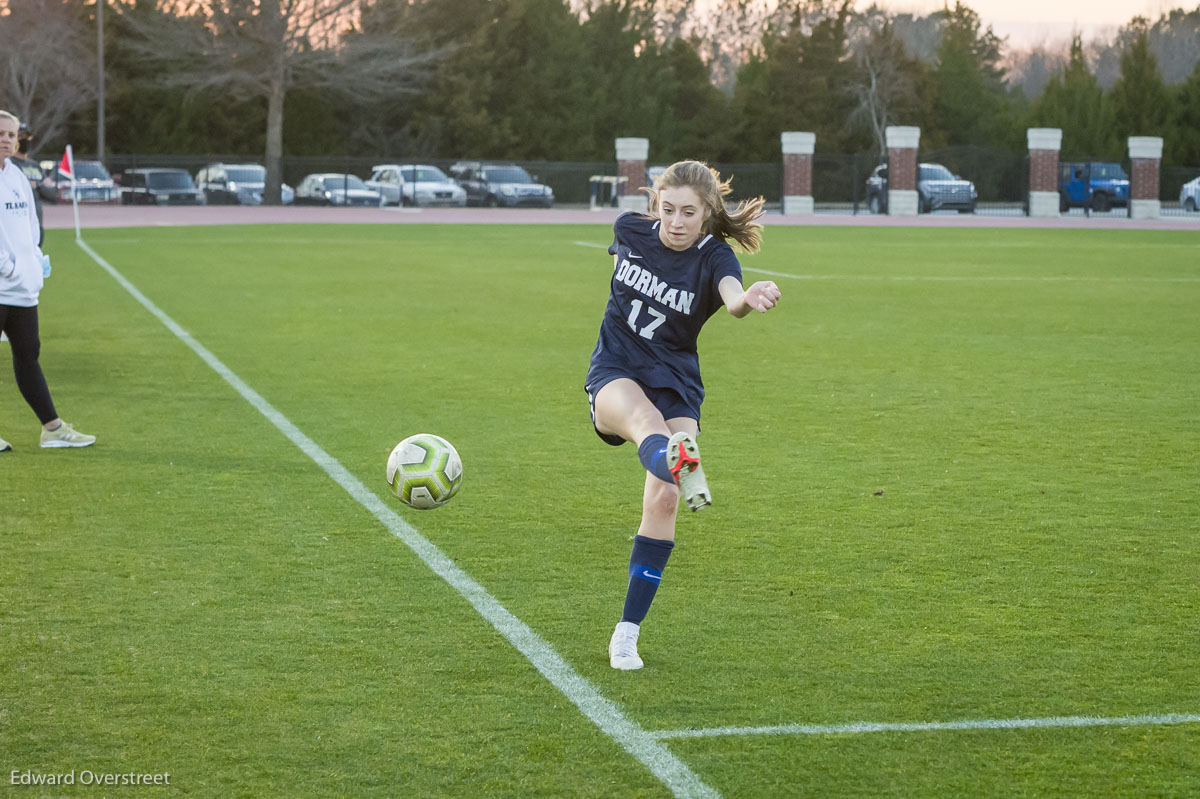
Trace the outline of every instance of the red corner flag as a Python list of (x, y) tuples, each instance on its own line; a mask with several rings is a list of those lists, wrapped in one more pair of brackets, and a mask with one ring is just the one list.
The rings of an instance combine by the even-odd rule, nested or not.
[(58, 168), (64, 174), (73, 178), (73, 160), (70, 145), (68, 145), (64, 153)]

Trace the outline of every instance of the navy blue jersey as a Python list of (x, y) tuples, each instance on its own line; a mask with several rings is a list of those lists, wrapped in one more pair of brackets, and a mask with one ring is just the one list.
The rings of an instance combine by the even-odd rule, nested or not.
[(616, 256), (608, 302), (589, 369), (586, 386), (593, 392), (600, 389), (595, 380), (618, 372), (651, 387), (672, 389), (698, 410), (704, 394), (697, 353), (697, 340), (704, 323), (723, 305), (717, 286), (726, 275), (741, 279), (741, 267), (730, 245), (706, 233), (696, 244), (683, 252), (670, 249), (659, 238), (659, 220), (648, 220), (636, 213), (625, 213), (614, 222), (614, 240), (608, 251)]

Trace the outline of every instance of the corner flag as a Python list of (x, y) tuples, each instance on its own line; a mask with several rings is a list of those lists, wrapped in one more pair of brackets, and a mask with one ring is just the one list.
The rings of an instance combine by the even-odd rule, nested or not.
[(81, 237), (78, 206), (78, 198), (76, 186), (76, 181), (74, 173), (73, 152), (70, 144), (68, 144), (58, 167), (60, 171), (70, 178), (71, 183), (70, 194), (72, 200), (77, 242)]

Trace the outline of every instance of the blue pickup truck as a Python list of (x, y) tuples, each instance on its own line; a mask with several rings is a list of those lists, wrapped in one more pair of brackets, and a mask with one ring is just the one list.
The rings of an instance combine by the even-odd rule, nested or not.
[(1120, 164), (1099, 162), (1067, 162), (1059, 164), (1059, 181), (1060, 211), (1065, 212), (1074, 206), (1105, 213), (1115, 207), (1125, 207), (1129, 204), (1130, 188), (1128, 176)]

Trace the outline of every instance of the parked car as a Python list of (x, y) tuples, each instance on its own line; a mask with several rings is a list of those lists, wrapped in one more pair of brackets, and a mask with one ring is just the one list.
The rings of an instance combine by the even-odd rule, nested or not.
[[(928, 213), (939, 210), (956, 210), (960, 213), (974, 213), (978, 195), (974, 184), (953, 173), (943, 165), (936, 163), (919, 163), (917, 176), (918, 212)], [(865, 184), (868, 210), (874, 214), (887, 213), (888, 165), (882, 164), (875, 168)]]
[[(119, 202), (121, 198), (120, 190), (107, 170), (100, 161), (82, 160), (74, 161), (75, 177), (74, 183), (76, 200), (81, 203), (100, 203)], [(71, 202), (71, 177), (59, 169), (57, 165), (52, 165), (42, 182), (42, 196), (49, 202)]]
[(402, 165), (388, 164), (373, 166), (373, 176), (366, 183), (367, 187), (377, 191), (382, 195), (385, 204), (425, 207), (430, 206), (443, 206), (464, 207), (467, 202), (466, 191), (447, 176), (436, 166), (406, 164)]
[(530, 206), (548, 208), (554, 205), (554, 194), (550, 187), (540, 183), (520, 166), (513, 164), (470, 162), (460, 162), (451, 167), (451, 173), (466, 192), (468, 206), (502, 206), (507, 207)]
[(1130, 197), (1130, 184), (1126, 173), (1120, 164), (1097, 162), (1066, 162), (1059, 165), (1059, 183), (1060, 211), (1064, 212), (1073, 207), (1083, 207), (1100, 212), (1108, 212), (1112, 207), (1127, 207)]
[(305, 177), (295, 189), (295, 204), (379, 207), (382, 203), (382, 197), (378, 192), (367, 187), (360, 177), (352, 174), (336, 173), (315, 173)]
[(1186, 183), (1181, 188), (1179, 201), (1182, 209), (1189, 212), (1195, 212), (1200, 210), (1200, 176)]
[[(208, 165), (196, 174), (196, 185), (204, 192), (206, 200), (209, 204), (225, 204), (258, 205), (263, 202), (266, 180), (266, 168), (258, 164), (229, 164), (217, 163)], [(281, 185), (281, 202), (286, 205), (294, 202), (294, 189), (285, 183)]]
[(183, 169), (169, 168), (137, 168), (127, 170), (120, 174), (118, 182), (120, 186), (122, 204), (193, 205), (205, 205), (204, 195), (195, 185), (189, 173)]

